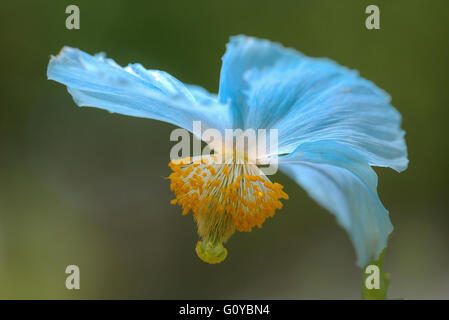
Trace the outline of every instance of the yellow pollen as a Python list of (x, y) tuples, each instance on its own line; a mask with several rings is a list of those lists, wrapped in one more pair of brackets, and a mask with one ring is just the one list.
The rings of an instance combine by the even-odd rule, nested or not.
[(180, 205), (184, 216), (191, 211), (197, 224), (199, 235), (201, 239), (196, 246), (196, 252), (201, 259), (208, 263), (219, 263), (227, 257), (227, 250), (222, 246), (235, 231), (250, 231), (256, 226), (260, 228), (266, 219), (273, 216), (276, 210), (282, 208), (281, 199), (288, 199), (288, 195), (282, 190), (283, 186), (278, 183), (272, 183), (255, 164), (238, 162), (231, 158), (224, 158), (224, 163), (220, 163), (221, 158), (213, 156), (196, 159), (187, 158), (170, 162), (169, 166), (173, 172), (169, 176), (171, 183), (170, 187), (177, 197), (169, 203)]

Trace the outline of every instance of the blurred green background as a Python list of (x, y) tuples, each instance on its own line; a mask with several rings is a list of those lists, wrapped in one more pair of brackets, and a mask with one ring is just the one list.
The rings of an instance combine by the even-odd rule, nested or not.
[[(198, 84), (217, 93), (221, 60), (228, 37), (237, 34), (246, 34), (274, 40), (313, 56), (327, 56), (360, 72), (392, 95), (394, 104), (402, 114), (410, 161), (409, 169), (400, 175), (389, 169), (379, 169), (379, 194), (395, 226), (386, 256), (386, 270), (391, 273), (390, 297), (449, 299), (449, 292), (448, 139), (448, 115), (449, 1), (390, 1), (123, 1), (31, 1), (3, 1), (0, 6), (1, 65), (0, 156), (0, 298), (50, 298), (223, 299), (232, 298), (277, 299), (332, 298), (355, 299), (360, 297), (360, 270), (356, 267), (354, 251), (346, 233), (337, 225), (333, 216), (320, 207), (282, 173), (273, 178), (284, 185), (291, 198), (274, 218), (267, 221), (262, 229), (234, 235), (228, 243), (229, 258), (220, 265), (207, 265), (197, 258), (194, 249), (197, 237), (192, 216), (181, 216), (180, 209), (169, 204), (172, 195), (167, 182), (171, 125), (151, 120), (126, 117), (91, 108), (77, 108), (64, 87), (46, 79), (46, 67), (51, 54), (57, 54), (64, 45), (74, 46), (91, 53), (103, 51), (122, 65), (138, 61), (148, 68), (165, 70), (184, 82)], [(65, 288), (65, 267), (70, 264), (79, 265), (81, 272), (81, 290), (71, 292)], [(377, 3), (381, 12), (381, 30), (365, 29), (365, 7)], [(66, 30), (65, 7), (77, 3), (81, 12), (81, 30)]]

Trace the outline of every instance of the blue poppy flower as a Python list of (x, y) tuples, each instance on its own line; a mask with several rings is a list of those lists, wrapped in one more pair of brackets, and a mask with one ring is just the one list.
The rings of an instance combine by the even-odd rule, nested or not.
[[(58, 56), (51, 58), (47, 72), (48, 78), (64, 84), (78, 106), (95, 107), (126, 115), (162, 120), (193, 132), (193, 121), (200, 120), (204, 128), (224, 129), (278, 129), (278, 142), (279, 168), (305, 189), (310, 196), (336, 216), (338, 223), (348, 232), (356, 251), (359, 267), (377, 259), (387, 244), (387, 238), (393, 229), (388, 213), (377, 196), (377, 176), (371, 166), (390, 167), (399, 172), (407, 168), (408, 160), (400, 114), (390, 103), (390, 96), (368, 80), (360, 77), (357, 71), (345, 68), (330, 60), (307, 57), (299, 52), (269, 41), (240, 35), (231, 38), (223, 59), (218, 96), (200, 87), (184, 84), (164, 71), (148, 70), (139, 64), (131, 64), (124, 68), (102, 54), (92, 56), (77, 49), (64, 47)], [(279, 199), (289, 199), (280, 184), (271, 182), (255, 164), (243, 162), (239, 164), (229, 161), (224, 165), (218, 165), (214, 157), (204, 160), (188, 159), (182, 163), (171, 162), (171, 187), (177, 198), (171, 202), (182, 206), (184, 215), (192, 209), (201, 239), (196, 248), (199, 257), (206, 262), (215, 263), (222, 261), (228, 253), (222, 244), (236, 231), (250, 231), (252, 227), (259, 226), (283, 206)]]

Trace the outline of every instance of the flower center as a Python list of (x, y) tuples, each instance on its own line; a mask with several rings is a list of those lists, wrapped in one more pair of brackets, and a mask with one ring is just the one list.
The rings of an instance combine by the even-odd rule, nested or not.
[(254, 226), (261, 227), (266, 218), (273, 216), (276, 209), (282, 209), (281, 198), (288, 199), (288, 195), (282, 190), (283, 186), (277, 183), (272, 183), (255, 164), (245, 163), (242, 159), (235, 161), (234, 157), (222, 158), (216, 155), (195, 159), (187, 158), (179, 160), (174, 160), (169, 163), (169, 167), (173, 170), (169, 177), (171, 181), (171, 189), (177, 197), (170, 203), (180, 205), (183, 209), (182, 214), (185, 215), (191, 210), (196, 221), (199, 235), (202, 240), (198, 242), (196, 249), (198, 256), (204, 261), (210, 263), (218, 263), (226, 259), (227, 251), (222, 245), (236, 231), (251, 231)]

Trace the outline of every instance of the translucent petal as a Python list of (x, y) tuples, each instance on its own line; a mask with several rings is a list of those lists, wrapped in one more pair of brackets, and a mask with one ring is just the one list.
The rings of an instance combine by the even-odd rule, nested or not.
[(296, 59), (297, 53), (293, 50), (283, 48), (281, 45), (265, 40), (239, 35), (230, 38), (230, 42), (228, 43), (226, 52), (222, 59), (223, 60), (220, 77), (219, 101), (222, 103), (229, 103), (234, 107), (233, 109), (236, 126), (242, 128), (247, 114), (246, 92), (249, 88), (249, 84), (244, 78), (246, 71), (254, 69), (265, 69), (271, 67), (277, 62), (282, 61), (286, 62), (292, 59)]
[(95, 107), (126, 115), (148, 118), (165, 121), (192, 131), (192, 121), (201, 119), (203, 128), (210, 128), (223, 129), (232, 127), (232, 120), (230, 115), (229, 106), (217, 102), (213, 95), (196, 86), (187, 86), (167, 73), (162, 71), (146, 69), (139, 64), (133, 64), (123, 68), (111, 59), (107, 59), (103, 53), (92, 56), (77, 49), (65, 47), (58, 56), (51, 58), (47, 72), (48, 78), (66, 85), (75, 102), (80, 106), (86, 106)]
[(343, 142), (364, 153), (369, 164), (377, 166), (387, 166), (399, 171), (404, 170), (408, 164), (404, 133), (401, 129), (401, 116), (391, 104), (389, 95), (369, 81), (360, 77), (357, 71), (347, 69), (328, 59), (308, 57), (296, 51), (265, 40), (239, 36), (231, 39), (228, 49), (223, 59), (219, 98), (223, 102), (229, 100), (242, 116), (241, 126), (245, 128), (279, 129), (279, 154), (289, 153), (302, 143), (326, 140)]
[(376, 260), (381, 252), (387, 245), (387, 239), (393, 229), (388, 212), (381, 203), (377, 194), (377, 175), (367, 163), (364, 154), (343, 143), (336, 143), (332, 141), (321, 141), (323, 142), (306, 143), (300, 146), (292, 153), (287, 156), (280, 158), (280, 169), (288, 175), (306, 190), (308, 194), (320, 204), (336, 216), (338, 222), (348, 233), (356, 251), (358, 265), (362, 267), (372, 261)]

